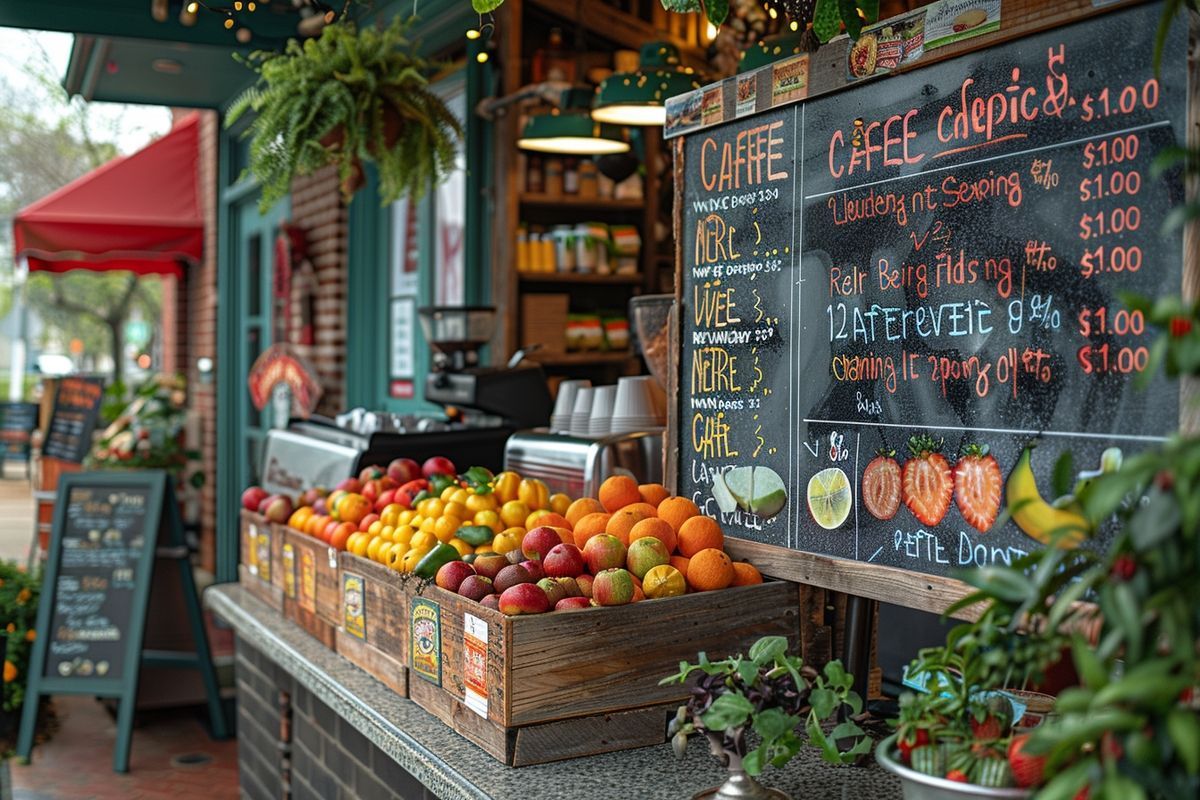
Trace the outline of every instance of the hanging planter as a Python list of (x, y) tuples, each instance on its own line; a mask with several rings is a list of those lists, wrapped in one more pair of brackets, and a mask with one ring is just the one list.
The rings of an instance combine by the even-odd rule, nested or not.
[(416, 55), (413, 43), (406, 37), (407, 24), (398, 18), (384, 28), (367, 27), (360, 30), (350, 21), (326, 25), (320, 37), (300, 42), (290, 39), (283, 53), (258, 51), (243, 59), (261, 78), (235, 101), (228, 114), (226, 127), (234, 125), (248, 110), (256, 113), (245, 134), (250, 140), (248, 170), (262, 185), (261, 207), (264, 211), (289, 193), (293, 179), (331, 164), (336, 165), (344, 198), (348, 201), (363, 183), (363, 162), (374, 162), (379, 173), (381, 198), (385, 205), (403, 196), (420, 197), (428, 188), (441, 182), (453, 170), (462, 126), (429, 85), (427, 76), (436, 65)]

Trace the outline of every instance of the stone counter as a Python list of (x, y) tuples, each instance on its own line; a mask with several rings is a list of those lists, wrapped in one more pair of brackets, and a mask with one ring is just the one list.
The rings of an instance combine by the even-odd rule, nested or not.
[[(295, 799), (384, 798), (463, 800), (685, 800), (723, 780), (723, 773), (702, 739), (693, 739), (685, 759), (676, 760), (667, 744), (521, 768), (506, 767), (435, 718), (327, 648), (234, 583), (208, 589), (204, 603), (236, 630), (237, 642), (239, 764), (243, 798), (276, 800), (287, 787)], [(901, 797), (898, 780), (873, 765), (869, 768), (839, 767), (823, 763), (814, 748), (806, 748), (783, 770), (768, 769), (763, 782), (790, 793), (797, 800), (890, 800)], [(281, 719), (290, 714), (290, 735)]]

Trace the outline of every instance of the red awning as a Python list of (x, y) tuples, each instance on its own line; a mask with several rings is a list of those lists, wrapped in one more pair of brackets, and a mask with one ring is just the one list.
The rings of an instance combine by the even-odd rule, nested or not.
[(127, 270), (142, 274), (180, 274), (181, 263), (197, 263), (202, 256), (204, 232), (198, 179), (199, 113), (192, 113), (178, 122), (170, 132), (131, 156), (116, 158), (21, 210), (14, 218), (15, 257), (27, 259), (29, 269), (56, 272), (83, 269), (96, 271)]

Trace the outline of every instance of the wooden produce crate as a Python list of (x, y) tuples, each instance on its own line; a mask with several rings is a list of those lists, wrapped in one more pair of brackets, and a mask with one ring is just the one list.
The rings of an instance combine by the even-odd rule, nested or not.
[(406, 667), (409, 623), (405, 576), (378, 563), (342, 551), (339, 555), (339, 584), (342, 594), (342, 622), (336, 633), (337, 652), (403, 696), (408, 697), (408, 671)]
[(297, 624), (332, 650), (336, 648), (335, 632), (341, 621), (341, 593), (338, 581), (338, 551), (328, 544), (288, 526), (285, 530), (281, 560), (285, 573), (284, 616)]
[(794, 649), (799, 639), (798, 585), (784, 581), (770, 581), (763, 584), (605, 608), (510, 617), (429, 584), (409, 594), (409, 697), (508, 766), (520, 766), (664, 743), (667, 719), (687, 696), (686, 686), (659, 686), (660, 679), (678, 671), (680, 660), (694, 661), (701, 650), (714, 659), (745, 651), (762, 635), (786, 635)]
[[(282, 575), (276, 576), (279, 570), (280, 536), (280, 526), (275, 525), (262, 515), (243, 509), (240, 514), (241, 563), (239, 567), (239, 580), (250, 592), (276, 610), (282, 612), (283, 606)], [(277, 576), (280, 582), (276, 584)]]

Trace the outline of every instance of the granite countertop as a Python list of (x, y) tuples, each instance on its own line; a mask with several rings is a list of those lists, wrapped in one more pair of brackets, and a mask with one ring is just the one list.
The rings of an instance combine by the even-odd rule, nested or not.
[[(205, 591), (205, 604), (249, 642), (282, 667), (443, 800), (510, 800), (514, 798), (636, 798), (640, 800), (687, 800), (697, 793), (720, 783), (725, 776), (703, 740), (694, 737), (683, 760), (676, 760), (668, 744), (518, 768), (507, 767), (409, 700), (402, 697), (329, 649), (236, 584), (224, 584)], [(807, 747), (783, 770), (769, 768), (762, 778), (766, 785), (788, 792), (796, 800), (890, 800), (901, 797), (899, 781), (873, 763), (868, 767), (839, 767), (822, 762), (815, 748)]]

